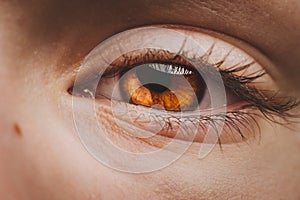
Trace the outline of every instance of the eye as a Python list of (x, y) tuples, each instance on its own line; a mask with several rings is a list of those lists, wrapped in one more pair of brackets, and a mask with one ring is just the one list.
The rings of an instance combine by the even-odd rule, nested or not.
[[(206, 82), (210, 82), (213, 87), (217, 87), (217, 84), (212, 82), (213, 78), (209, 73), (207, 68), (212, 66), (202, 66), (202, 75), (189, 63), (178, 55), (175, 55), (169, 52), (158, 52), (154, 49), (144, 49), (145, 55), (138, 55), (141, 57), (147, 57), (147, 60), (143, 60), (141, 64), (137, 64), (133, 66), (121, 67), (117, 68), (117, 72), (109, 68), (102, 76), (102, 81), (100, 81), (97, 88), (96, 97), (101, 98), (105, 97), (109, 99), (113, 99), (127, 102), (131, 104), (140, 105), (157, 109), (176, 112), (181, 111), (185, 111), (206, 110), (211, 109), (210, 95), (207, 87)], [(228, 90), (226, 94), (227, 105), (231, 105), (235, 103), (240, 103), (243, 101), (237, 102), (238, 98)], [(109, 86), (114, 86), (115, 93), (120, 94), (113, 97), (109, 92), (113, 90)], [(152, 55), (161, 54), (160, 60), (156, 60)], [(117, 60), (113, 65), (116, 65)], [(131, 56), (127, 54), (126, 56)]]
[[(98, 119), (109, 119), (107, 123), (111, 123), (113, 117), (125, 122), (112, 125), (110, 129), (123, 129), (111, 134), (120, 134), (129, 133), (133, 130), (127, 127), (128, 124), (153, 133), (161, 137), (172, 138), (177, 134), (177, 139), (185, 140), (186, 136), (197, 130), (193, 142), (203, 142), (209, 126), (215, 127), (224, 122), (222, 132), (216, 132), (219, 144), (241, 142), (255, 136), (262, 118), (274, 122), (281, 122), (292, 116), (289, 112), (299, 104), (295, 99), (282, 95), (271, 77), (257, 61), (243, 50), (221, 39), (191, 28), (183, 27), (163, 26), (163, 28), (151, 27), (138, 28), (121, 33), (98, 46), (86, 57), (76, 81), (69, 91), (73, 96), (89, 99), (95, 99)], [(152, 144), (153, 137), (142, 140)], [(183, 127), (185, 131), (178, 136), (178, 130)], [(217, 105), (211, 101), (218, 101)]]

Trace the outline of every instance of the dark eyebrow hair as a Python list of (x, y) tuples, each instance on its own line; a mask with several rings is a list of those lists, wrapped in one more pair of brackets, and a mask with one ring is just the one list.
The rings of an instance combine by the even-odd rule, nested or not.
[(51, 42), (61, 40), (72, 40), (69, 38), (61, 38), (67, 36), (71, 33), (81, 39), (75, 42), (82, 44), (77, 47), (73, 46), (71, 47), (77, 54), (84, 55), (96, 43), (118, 32), (133, 27), (152, 24), (161, 24), (166, 23), (190, 25), (205, 28), (226, 34), (246, 41), (257, 48), (273, 61), (280, 71), (285, 77), (289, 77), (289, 81), (300, 84), (298, 77), (300, 70), (295, 64), (300, 63), (300, 2), (296, 2), (292, 0), (288, 0), (284, 2), (273, 0), (268, 1), (260, 0), (241, 1), (239, 0), (188, 0), (184, 1), (174, 0), (154, 1), (144, 0), (129, 0), (125, 1), (115, 0), (89, 1), (79, 0), (75, 0), (71, 3), (66, 0), (52, 0), (36, 1), (32, 0), (31, 2), (18, 1), (18, 7), (26, 11), (26, 17), (29, 24), (28, 29), (31, 35), (37, 39), (41, 38)]

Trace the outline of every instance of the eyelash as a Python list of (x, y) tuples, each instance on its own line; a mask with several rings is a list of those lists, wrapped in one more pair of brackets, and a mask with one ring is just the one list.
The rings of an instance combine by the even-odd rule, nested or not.
[[(222, 77), (225, 87), (229, 88), (231, 92), (247, 103), (237, 109), (224, 113), (216, 114), (211, 116), (191, 115), (183, 118), (185, 120), (191, 122), (196, 125), (200, 124), (200, 128), (204, 128), (204, 126), (208, 124), (214, 127), (221, 121), (225, 121), (225, 128), (229, 128), (225, 132), (229, 132), (236, 131), (243, 140), (247, 138), (243, 132), (243, 128), (248, 130), (252, 129), (259, 128), (257, 117), (264, 118), (275, 123), (286, 125), (291, 123), (291, 118), (299, 117), (289, 112), (300, 104), (294, 97), (285, 97), (279, 96), (279, 92), (268, 90), (263, 91), (249, 85), (266, 74), (264, 70), (246, 75), (236, 75), (236, 73), (245, 71), (256, 62), (252, 62), (240, 66), (238, 65), (232, 66), (225, 69), (221, 68), (230, 52), (220, 61), (218, 63), (212, 64), (208, 63), (210, 54), (214, 47), (213, 45), (201, 58), (191, 58), (195, 60), (201, 60), (206, 67), (213, 68), (217, 68)], [(188, 69), (192, 67), (184, 63), (175, 62), (175, 58), (179, 58), (183, 56), (187, 57), (183, 51), (176, 54), (170, 59), (159, 58), (153, 59), (148, 59), (160, 53), (153, 53), (150, 49), (146, 54), (142, 55), (142, 53), (134, 56), (123, 55), (123, 61), (121, 64), (107, 63), (109, 66), (100, 78), (98, 73), (95, 73), (95, 79), (104, 78), (112, 78), (117, 76), (121, 76), (127, 71), (139, 65), (151, 62), (157, 63), (168, 64), (183, 66)], [(159, 114), (152, 116), (153, 120), (159, 122), (164, 121), (172, 131), (173, 127), (172, 124), (182, 124), (183, 119), (176, 116), (176, 113), (170, 111), (166, 117)], [(218, 134), (218, 139), (220, 147), (222, 143)], [(70, 88), (69, 93), (73, 93), (72, 88)], [(164, 52), (163, 55), (169, 54), (168, 52)], [(256, 112), (258, 109), (262, 115)], [(86, 89), (86, 84), (82, 87)], [(139, 63), (137, 59), (141, 59)], [(248, 126), (253, 124), (256, 126)], [(106, 98), (110, 100), (108, 96)]]

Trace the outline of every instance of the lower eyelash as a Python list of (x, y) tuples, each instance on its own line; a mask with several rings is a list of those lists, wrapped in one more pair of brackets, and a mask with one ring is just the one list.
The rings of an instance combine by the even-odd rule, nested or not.
[[(243, 75), (237, 76), (235, 73), (243, 71), (255, 64), (253, 61), (247, 64), (228, 67), (224, 70), (219, 67), (225, 62), (226, 58), (225, 56), (222, 60), (217, 63), (213, 65), (218, 68), (223, 78), (225, 86), (229, 88), (233, 93), (245, 101), (250, 103), (247, 107), (256, 107), (265, 117), (271, 121), (276, 122), (273, 116), (278, 116), (288, 122), (290, 122), (290, 118), (296, 118), (300, 116), (290, 114), (289, 111), (292, 110), (298, 106), (300, 102), (296, 99), (292, 97), (285, 97), (279, 96), (279, 91), (263, 91), (259, 90), (254, 87), (250, 87), (249, 84), (262, 77), (266, 75), (264, 70), (250, 74), (242, 76)], [(104, 78), (109, 78), (120, 75), (129, 68), (121, 69), (122, 67), (118, 66), (119, 70), (114, 70), (112, 75), (111, 72), (108, 77), (104, 76)], [(206, 63), (205, 66), (213, 67), (210, 63)], [(207, 73), (211, 73), (208, 67), (206, 74)], [(206, 56), (209, 57), (209, 51)], [(209, 76), (213, 78), (213, 74)], [(133, 58), (126, 58), (129, 59), (135, 59)]]
[[(189, 135), (195, 131), (204, 133), (205, 136), (206, 132), (206, 128), (209, 126), (212, 127), (214, 132), (217, 136), (219, 147), (222, 148), (221, 133), (226, 135), (226, 137), (232, 137), (231, 143), (236, 143), (235, 138), (237, 138), (237, 133), (240, 140), (245, 141), (249, 139), (248, 137), (257, 135), (257, 133), (253, 134), (257, 129), (259, 134), (259, 125), (256, 117), (260, 116), (259, 115), (254, 107), (248, 107), (240, 108), (224, 113), (215, 114), (211, 115), (200, 115), (199, 113), (195, 113), (192, 115), (180, 116), (180, 114), (176, 113), (169, 112), (168, 114), (162, 114), (161, 110), (156, 113), (152, 113), (148, 117), (153, 122), (159, 125), (161, 129), (167, 130), (166, 135), (173, 131), (174, 127), (178, 125), (185, 130), (184, 134), (189, 138)], [(126, 107), (131, 106), (142, 107), (144, 106), (130, 105), (123, 102), (116, 102), (125, 105)], [(224, 124), (224, 128), (219, 133), (218, 127), (222, 124)], [(140, 118), (140, 114), (133, 119), (134, 123)], [(249, 134), (245, 134), (246, 131)]]
[[(222, 151), (222, 145), (221, 134), (216, 127), (222, 123), (224, 123), (224, 127), (222, 131), (222, 135), (226, 134), (226, 137), (231, 137), (231, 141), (234, 143), (239, 143), (235, 141), (238, 135), (241, 141), (247, 141), (249, 137), (255, 137), (256, 135), (260, 136), (260, 126), (258, 120), (259, 119), (267, 120), (284, 126), (287, 126), (293, 122), (292, 120), (297, 118), (300, 116), (289, 113), (290, 110), (297, 107), (299, 104), (299, 102), (293, 98), (287, 97), (284, 103), (278, 104), (270, 100), (277, 99), (273, 97), (262, 105), (258, 104), (248, 103), (233, 110), (225, 113), (221, 113), (212, 115), (200, 115), (199, 113), (189, 114), (191, 115), (186, 114), (183, 118), (174, 113), (170, 112), (166, 115), (156, 114), (153, 113), (151, 116), (153, 121), (158, 124), (163, 123), (167, 126), (166, 129), (168, 130), (172, 130), (174, 125), (177, 124), (181, 125), (186, 130), (186, 134), (190, 134), (189, 130), (196, 130), (193, 128), (197, 127), (199, 131), (205, 132), (205, 128), (208, 126), (211, 126), (217, 135), (219, 147)], [(110, 101), (111, 100), (109, 97), (101, 96)], [(128, 106), (125, 102), (118, 102), (124, 104)], [(185, 124), (189, 122), (189, 127)], [(271, 105), (277, 105), (275, 107)]]
[[(252, 131), (254, 130), (253, 126), (248, 126), (253, 123), (257, 125), (257, 127), (259, 127), (257, 122), (255, 118), (253, 117), (257, 114), (246, 112), (244, 112), (240, 110), (238, 111), (233, 111), (221, 114), (214, 115), (210, 116), (194, 116), (183, 118), (177, 118), (171, 115), (163, 120), (172, 129), (172, 124), (169, 119), (173, 119), (173, 123), (183, 124), (188, 121), (194, 124), (196, 129), (196, 127), (200, 127), (200, 130), (204, 131), (205, 130), (205, 126), (211, 126), (214, 130), (215, 134), (216, 133), (219, 140), (219, 144), (221, 145), (222, 143), (220, 140), (220, 133), (217, 128), (220, 124), (224, 123), (225, 130), (225, 134), (229, 134), (228, 129), (229, 129), (231, 135), (234, 131), (239, 134), (239, 135), (243, 140), (247, 139), (245, 134), (244, 134), (242, 130), (245, 129), (249, 129), (246, 131), (250, 131), (249, 127), (251, 127)], [(157, 121), (161, 121), (161, 117), (159, 117)], [(193, 130), (194, 127), (186, 127)], [(174, 119), (179, 120), (174, 122)]]

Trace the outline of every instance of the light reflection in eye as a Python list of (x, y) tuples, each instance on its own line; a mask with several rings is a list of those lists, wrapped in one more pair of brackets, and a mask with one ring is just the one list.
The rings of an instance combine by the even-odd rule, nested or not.
[[(156, 136), (176, 139), (204, 143), (233, 143), (243, 141), (251, 136), (255, 136), (253, 128), (257, 125), (257, 116), (260, 112), (266, 116), (284, 115), (297, 104), (293, 100), (275, 96), (278, 92), (272, 79), (254, 59), (242, 50), (226, 42), (196, 30), (185, 29), (185, 27), (170, 27), (166, 29), (147, 27), (119, 34), (117, 38), (106, 43), (99, 48), (95, 48), (87, 57), (76, 80), (76, 87), (71, 87), (70, 91), (74, 96), (95, 98), (97, 110), (98, 122), (104, 119), (109, 135), (134, 135), (135, 127), (155, 134), (147, 138), (139, 138), (144, 142), (153, 146), (165, 147), (168, 142), (161, 145)], [(223, 132), (215, 131), (215, 137), (207, 140), (206, 136), (210, 127), (219, 127), (223, 127)], [(128, 107), (135, 113), (135, 120), (128, 116)], [(104, 107), (101, 105), (111, 105), (113, 110), (109, 112), (109, 106)], [(119, 124), (112, 123), (118, 117)], [(143, 123), (137, 123), (137, 121), (150, 121)], [(217, 74), (222, 78), (220, 83)], [(91, 91), (88, 95), (85, 91)], [(219, 102), (214, 105), (213, 101)], [(123, 113), (122, 108), (126, 108)]]

